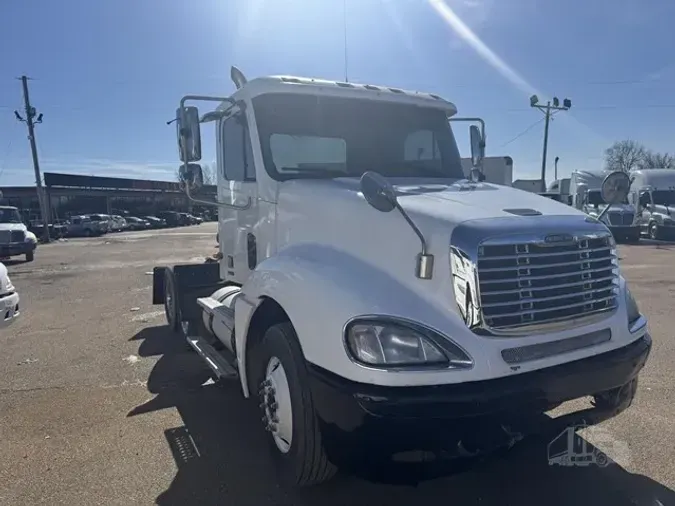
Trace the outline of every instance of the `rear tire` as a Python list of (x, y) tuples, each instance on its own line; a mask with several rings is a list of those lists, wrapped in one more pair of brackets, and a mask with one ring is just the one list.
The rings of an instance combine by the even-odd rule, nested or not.
[(266, 428), (271, 452), (282, 483), (296, 487), (303, 487), (320, 484), (335, 476), (337, 469), (328, 459), (323, 446), (321, 433), (309, 387), (305, 362), (295, 331), (289, 321), (270, 327), (266, 332), (261, 343), (252, 357), (255, 365), (254, 376), (263, 424)]
[(168, 326), (170, 327), (172, 331), (178, 331), (180, 328), (180, 317), (177, 300), (177, 293), (174, 272), (169, 268), (165, 269), (164, 284), (164, 308)]

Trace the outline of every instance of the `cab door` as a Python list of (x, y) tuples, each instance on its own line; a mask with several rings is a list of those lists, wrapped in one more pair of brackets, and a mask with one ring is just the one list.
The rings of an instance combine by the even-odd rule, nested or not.
[(222, 279), (243, 284), (257, 262), (256, 225), (258, 221), (258, 193), (249, 134), (245, 114), (240, 110), (236, 110), (220, 122), (219, 129), (218, 155), (219, 159), (218, 188), (218, 198), (225, 206), (219, 206), (219, 244), (223, 257), (220, 270)]

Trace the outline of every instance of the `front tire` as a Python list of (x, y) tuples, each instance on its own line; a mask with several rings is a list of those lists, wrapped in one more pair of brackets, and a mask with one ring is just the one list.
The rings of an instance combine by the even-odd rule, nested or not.
[(658, 225), (654, 222), (650, 224), (649, 229), (649, 237), (653, 240), (660, 240), (661, 238), (662, 233), (661, 235)]
[(25, 256), (26, 260), (26, 262), (32, 262), (34, 259), (34, 251), (29, 251), (31, 252), (27, 252)]
[(267, 432), (270, 446), (274, 461), (283, 483), (291, 486), (302, 487), (319, 484), (333, 477), (337, 469), (327, 458), (308, 382), (306, 364), (295, 332), (289, 321), (270, 327), (266, 332), (254, 358), (257, 369), (255, 384), (258, 388), (259, 407), (264, 426)]

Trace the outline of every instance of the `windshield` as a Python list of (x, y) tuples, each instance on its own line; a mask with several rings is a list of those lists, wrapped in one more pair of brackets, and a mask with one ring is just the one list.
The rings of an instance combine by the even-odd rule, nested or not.
[[(587, 201), (589, 205), (594, 206), (600, 206), (606, 204), (601, 195), (601, 190), (589, 190), (587, 193)], [(627, 197), (620, 203), (624, 204), (628, 204), (628, 200)]]
[(458, 149), (445, 113), (441, 110), (394, 103), (306, 95), (266, 94), (253, 100), (265, 167), (271, 176), (279, 180), (310, 177), (360, 177), (364, 172), (372, 170), (388, 177), (421, 177), (464, 178)]
[(597, 206), (602, 205), (606, 202), (602, 199), (601, 192), (598, 190), (591, 190), (587, 192), (587, 201), (589, 205), (593, 206)]
[(675, 191), (671, 190), (657, 190), (652, 192), (652, 198), (655, 205), (660, 205), (671, 206), (675, 205)]
[(11, 208), (0, 209), (0, 223), (22, 223), (21, 217), (17, 209)]

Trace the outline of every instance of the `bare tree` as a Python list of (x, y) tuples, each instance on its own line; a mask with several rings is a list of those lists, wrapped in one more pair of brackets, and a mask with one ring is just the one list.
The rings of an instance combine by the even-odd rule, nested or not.
[(203, 185), (214, 185), (217, 183), (216, 172), (216, 163), (210, 164), (203, 164), (202, 168), (203, 178)]
[(605, 164), (607, 169), (617, 171), (622, 171), (627, 173), (640, 167), (646, 155), (646, 151), (643, 145), (635, 141), (629, 139), (616, 142), (605, 151)]
[(667, 168), (675, 168), (675, 156), (668, 153), (661, 153), (649, 151), (646, 152), (643, 160), (640, 165), (640, 168), (650, 169)]

